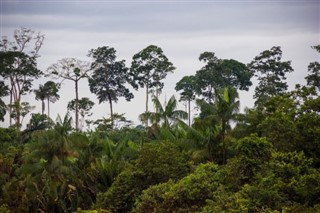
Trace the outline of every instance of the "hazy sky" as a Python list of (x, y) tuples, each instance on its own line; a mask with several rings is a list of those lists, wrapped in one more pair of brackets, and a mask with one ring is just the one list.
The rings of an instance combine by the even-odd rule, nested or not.
[[(177, 69), (173, 74), (169, 74), (164, 82), (165, 86), (161, 97), (162, 101), (174, 94), (179, 98), (174, 89), (176, 82), (186, 75), (192, 75), (204, 65), (197, 59), (203, 51), (210, 51), (215, 52), (218, 58), (228, 59), (232, 58), (246, 64), (261, 52), (274, 46), (281, 46), (283, 53), (283, 60), (291, 60), (295, 72), (288, 75), (288, 81), (291, 89), (296, 83), (306, 84), (304, 78), (307, 74), (307, 66), (312, 61), (319, 60), (319, 54), (309, 47), (320, 43), (320, 0), (282, 1), (251, 1), (247, 0), (219, 1), (177, 1), (164, 0), (152, 1), (111, 1), (103, 0), (91, 1), (35, 0), (31, 1), (1, 0), (1, 36), (7, 36), (12, 40), (13, 30), (23, 27), (39, 31), (45, 35), (45, 42), (40, 52), (41, 57), (38, 61), (39, 68), (44, 71), (52, 64), (65, 57), (72, 57), (84, 60), (91, 60), (87, 56), (89, 50), (97, 47), (106, 46), (114, 47), (117, 51), (117, 58), (126, 60), (127, 65), (130, 66), (133, 55), (149, 45), (153, 44), (161, 47), (165, 54)], [(135, 97), (131, 102), (127, 102), (122, 99), (114, 106), (114, 113), (126, 113), (127, 118), (139, 125), (138, 115), (143, 112), (145, 99), (144, 88), (134, 92)], [(72, 82), (64, 81), (60, 93), (61, 99), (51, 106), (51, 114), (54, 119), (58, 113), (63, 116), (66, 112), (67, 102), (74, 98), (74, 86)], [(109, 116), (109, 103), (103, 103), (99, 105), (94, 95), (90, 93), (87, 80), (83, 80), (80, 84), (80, 97), (88, 97), (97, 103), (93, 109), (93, 119)], [(245, 106), (252, 107), (254, 102), (252, 98), (255, 85), (247, 92), (240, 92), (242, 110)], [(37, 107), (33, 112), (41, 112), (41, 103), (34, 100), (34, 94), (23, 97)], [(35, 90), (39, 83), (43, 83), (50, 79), (40, 79), (34, 83)], [(185, 108), (181, 102), (180, 107)]]

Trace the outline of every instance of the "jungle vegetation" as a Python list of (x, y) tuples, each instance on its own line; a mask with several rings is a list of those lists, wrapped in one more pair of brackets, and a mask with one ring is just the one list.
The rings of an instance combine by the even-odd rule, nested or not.
[[(87, 55), (95, 61), (91, 64), (74, 58), (63, 58), (44, 71), (37, 69), (37, 59), (43, 43), (44, 35), (24, 28), (15, 31), (13, 42), (3, 37), (0, 44), (0, 120), (4, 121), (8, 113), (10, 127), (0, 129), (0, 212), (146, 212), (298, 212), (320, 212), (320, 61), (310, 62), (305, 85), (298, 85), (289, 92), (286, 80), (287, 74), (294, 71), (290, 61), (283, 61), (281, 46), (276, 46), (261, 52), (247, 65), (236, 60), (218, 58), (213, 51), (201, 53), (199, 59), (204, 65), (192, 75), (184, 77), (177, 82), (175, 88), (180, 97), (171, 96), (164, 104), (159, 99), (159, 95), (164, 86), (163, 80), (176, 69), (159, 46), (150, 45), (133, 56), (131, 67), (126, 67), (125, 61), (117, 59), (114, 47), (105, 46), (89, 50)], [(100, 102), (109, 104), (111, 116), (88, 122), (94, 127), (83, 132), (79, 119), (90, 115), (94, 102), (86, 97), (78, 97), (78, 80), (87, 78), (90, 90)], [(120, 97), (129, 101), (134, 98), (132, 91), (142, 88), (146, 91), (146, 104), (139, 117), (142, 125), (134, 126), (126, 119), (124, 114), (117, 114), (115, 104)], [(69, 114), (51, 118), (49, 105), (59, 102), (60, 82), (51, 79), (63, 79), (75, 85), (74, 99), (68, 104)], [(255, 75), (258, 81), (254, 94), (255, 106), (239, 112), (239, 90), (248, 90)], [(41, 113), (33, 113), (23, 130), (22, 123), (26, 115), (32, 111), (33, 106), (23, 100), (24, 96), (32, 91), (42, 104)], [(33, 88), (33, 80), (46, 75), (49, 80), (37, 88)], [(195, 103), (200, 113), (191, 120), (190, 114), (190, 102)], [(179, 101), (186, 101), (189, 108), (185, 111), (178, 108)], [(147, 103), (151, 100), (156, 109), (151, 112)], [(312, 49), (320, 53), (320, 45), (314, 45)], [(3, 98), (8, 96), (10, 101), (6, 104)], [(71, 118), (70, 112), (75, 113), (75, 120)]]

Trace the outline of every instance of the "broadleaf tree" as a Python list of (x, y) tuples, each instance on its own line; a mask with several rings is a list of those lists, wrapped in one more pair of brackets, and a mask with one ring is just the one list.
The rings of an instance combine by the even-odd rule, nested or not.
[[(134, 55), (130, 70), (131, 82), (134, 88), (138, 89), (139, 87), (146, 88), (146, 106), (145, 113), (147, 114), (149, 111), (148, 105), (149, 99), (149, 93), (151, 89), (155, 89), (157, 98), (162, 89), (164, 85), (162, 81), (166, 78), (168, 72), (174, 72), (175, 68), (168, 58), (164, 55), (163, 50), (159, 47), (154, 45), (150, 45)], [(145, 125), (148, 126), (148, 119), (145, 119)]]
[(44, 35), (37, 33), (30, 29), (25, 28), (21, 28), (14, 31), (14, 41), (10, 42), (5, 36), (1, 38), (0, 45), (0, 74), (4, 79), (9, 81), (9, 87), (10, 100), (9, 107), (10, 125), (12, 125), (12, 114), (15, 110), (15, 117), (14, 115), (16, 121), (15, 126), (19, 128), (21, 127), (21, 118), (23, 117), (20, 111), (21, 107), (22, 97), (24, 95), (31, 91), (32, 83), (33, 80), (38, 78), (43, 74), (37, 67), (37, 59), (39, 56), (39, 51), (43, 44), (44, 39)]
[(112, 103), (118, 101), (119, 97), (124, 97), (129, 102), (134, 96), (126, 86), (129, 78), (129, 74), (128, 69), (125, 65), (125, 60), (116, 61), (116, 51), (113, 47), (104, 46), (96, 49), (92, 49), (88, 54), (95, 60), (92, 64), (93, 74), (91, 78), (89, 78), (89, 83), (90, 91), (98, 96), (99, 103), (107, 101), (109, 102), (110, 108), (111, 120), (113, 120), (113, 107)]
[(78, 59), (72, 58), (63, 58), (56, 63), (52, 65), (47, 69), (48, 75), (53, 76), (54, 78), (73, 81), (75, 86), (75, 97), (76, 101), (75, 112), (75, 119), (76, 129), (80, 128), (79, 127), (79, 118), (78, 105), (79, 95), (78, 88), (78, 84), (81, 79), (86, 78), (88, 77), (91, 70), (92, 70), (91, 67), (90, 62), (82, 61)]
[(255, 97), (256, 99), (255, 105), (263, 105), (269, 98), (282, 93), (286, 91), (288, 86), (286, 82), (285, 83), (286, 78), (286, 74), (291, 72), (294, 70), (291, 66), (291, 61), (282, 61), (282, 51), (280, 46), (273, 46), (270, 50), (266, 50), (262, 52), (257, 56), (253, 60), (248, 66), (252, 72), (254, 72), (259, 81), (258, 85), (255, 89), (254, 99)]
[(197, 87), (196, 88), (197, 95), (201, 95), (210, 102), (213, 102), (215, 90), (227, 87), (233, 87), (242, 90), (248, 90), (252, 83), (250, 79), (253, 75), (246, 65), (240, 62), (233, 59), (220, 59), (216, 57), (214, 52), (205, 52), (200, 55), (199, 60), (205, 63), (205, 64), (201, 69), (196, 72), (195, 79)]
[(77, 110), (76, 109), (77, 104), (78, 105), (78, 109), (80, 114), (82, 118), (81, 121), (82, 121), (80, 126), (82, 126), (84, 119), (85, 116), (91, 116), (92, 114), (90, 111), (94, 105), (94, 101), (93, 103), (89, 98), (85, 97), (80, 99), (79, 98), (78, 102), (74, 99), (68, 103), (68, 107), (67, 105), (68, 110), (73, 111)]
[(60, 84), (56, 83), (52, 81), (48, 81), (43, 85), (40, 84), (38, 89), (34, 90), (36, 100), (41, 100), (42, 104), (42, 115), (44, 115), (45, 107), (45, 100), (47, 100), (47, 116), (49, 117), (50, 112), (50, 108), (49, 103), (51, 102), (53, 103), (60, 98), (58, 92), (60, 88)]
[[(320, 90), (320, 65), (319, 61), (314, 61), (316, 62), (311, 62), (308, 67), (308, 72), (309, 72), (308, 76), (305, 79), (307, 80), (307, 84), (313, 86), (314, 86)], [(319, 54), (320, 52), (320, 44), (312, 47), (312, 48), (316, 50)]]
[(180, 81), (176, 83), (175, 91), (181, 91), (180, 94), (180, 100), (178, 101), (187, 101), (188, 105), (188, 124), (190, 127), (191, 123), (191, 110), (190, 106), (191, 101), (195, 99), (195, 86), (196, 88), (195, 81), (195, 77), (193, 76), (184, 76)]
[(50, 117), (50, 102), (53, 103), (55, 103), (58, 99), (59, 101), (60, 95), (58, 93), (58, 92), (60, 88), (60, 84), (52, 81), (47, 81), (44, 85), (45, 90), (46, 90), (47, 108), (47, 116)]

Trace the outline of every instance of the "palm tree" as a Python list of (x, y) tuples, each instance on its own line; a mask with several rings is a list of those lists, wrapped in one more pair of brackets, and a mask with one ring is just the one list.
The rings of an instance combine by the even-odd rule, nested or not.
[(235, 119), (235, 117), (239, 110), (239, 103), (238, 96), (236, 89), (232, 88), (228, 87), (230, 88), (225, 88), (220, 90), (216, 90), (215, 93), (215, 99), (214, 108), (214, 113), (217, 117), (218, 122), (219, 121), (221, 129), (220, 133), (223, 150), (223, 156), (222, 160), (223, 164), (226, 163), (226, 143), (225, 138), (231, 129), (230, 122), (231, 121)]
[(230, 121), (235, 119), (236, 113), (238, 113), (240, 104), (238, 99), (238, 95), (237, 91), (233, 88), (224, 88), (223, 90), (217, 91), (215, 92), (216, 100), (214, 104), (214, 112), (220, 122), (222, 135), (224, 140), (224, 136), (228, 133), (231, 128), (230, 123)]
[(60, 88), (60, 84), (52, 81), (49, 81), (44, 84), (47, 94), (46, 93), (47, 105), (47, 114), (49, 118), (50, 116), (50, 102), (55, 103), (58, 99), (59, 101), (60, 96), (59, 96), (58, 92)]
[(47, 116), (49, 117), (50, 112), (50, 108), (49, 103), (51, 102), (53, 103), (61, 97), (58, 94), (58, 92), (60, 88), (60, 84), (56, 83), (52, 81), (48, 81), (43, 85), (39, 85), (39, 89), (38, 90), (34, 90), (34, 92), (36, 96), (36, 100), (41, 100), (42, 102), (42, 115), (44, 114), (45, 106), (45, 102), (43, 101), (47, 100)]
[(233, 88), (225, 88), (221, 89), (215, 89), (215, 103), (208, 103), (204, 100), (197, 100), (196, 103), (199, 108), (200, 108), (201, 112), (198, 118), (196, 118), (193, 127), (197, 130), (206, 138), (208, 152), (212, 158), (214, 154), (219, 148), (219, 144), (221, 144), (222, 150), (222, 163), (225, 163), (226, 159), (226, 137), (231, 129), (230, 121), (234, 120), (237, 112), (239, 111), (239, 104), (237, 91)]
[(155, 95), (153, 98), (153, 102), (155, 106), (156, 110), (156, 112), (150, 112), (141, 114), (140, 117), (141, 120), (146, 120), (143, 118), (149, 117), (149, 119), (157, 124), (161, 121), (163, 122), (163, 127), (168, 129), (171, 125), (177, 121), (180, 121), (180, 119), (187, 119), (188, 115), (188, 113), (182, 110), (177, 110), (177, 101), (175, 97), (173, 96), (169, 99), (168, 103), (163, 106), (162, 105), (159, 100)]
[(34, 91), (35, 95), (35, 99), (37, 100), (41, 100), (42, 104), (42, 115), (44, 115), (45, 106), (45, 102), (44, 102), (47, 96), (47, 93), (44, 86), (40, 84), (39, 87), (39, 89), (35, 90)]

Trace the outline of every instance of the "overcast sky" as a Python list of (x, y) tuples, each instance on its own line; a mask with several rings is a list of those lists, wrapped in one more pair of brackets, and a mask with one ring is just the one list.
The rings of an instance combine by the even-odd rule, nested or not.
[[(40, 52), (41, 56), (38, 61), (39, 68), (44, 71), (52, 64), (65, 57), (72, 57), (84, 60), (90, 60), (87, 56), (89, 50), (97, 47), (106, 46), (114, 47), (117, 51), (117, 58), (126, 60), (127, 65), (130, 66), (133, 55), (151, 44), (161, 47), (166, 55), (176, 68), (174, 74), (169, 74), (164, 82), (165, 86), (161, 97), (162, 101), (174, 94), (179, 98), (174, 89), (176, 82), (186, 75), (192, 75), (204, 65), (197, 59), (203, 51), (215, 51), (217, 58), (234, 59), (246, 64), (261, 52), (275, 46), (281, 46), (283, 53), (283, 60), (290, 60), (295, 71), (288, 75), (288, 81), (291, 89), (296, 83), (305, 84), (304, 78), (307, 74), (307, 67), (310, 62), (319, 60), (319, 54), (309, 47), (320, 44), (320, 0), (282, 1), (237, 0), (229, 1), (177, 1), (164, 0), (152, 1), (111, 1), (103, 0), (91, 1), (35, 0), (31, 1), (1, 0), (1, 36), (7, 36), (12, 39), (13, 31), (22, 27), (28, 28), (38, 31), (45, 35), (45, 42)], [(139, 125), (138, 115), (143, 112), (145, 99), (144, 90), (134, 91), (135, 98), (131, 102), (127, 102), (122, 99), (114, 106), (114, 113), (125, 113), (127, 118)], [(72, 82), (64, 81), (60, 93), (61, 99), (50, 107), (52, 118), (56, 118), (57, 114), (65, 115), (68, 101), (74, 98), (74, 87)], [(99, 105), (94, 95), (90, 93), (87, 80), (83, 80), (80, 84), (80, 97), (88, 97), (97, 103), (93, 110), (92, 120), (109, 116), (109, 106), (106, 102)], [(240, 92), (241, 108), (253, 106), (253, 101), (254, 84), (248, 92)], [(23, 97), (24, 101), (28, 101), (37, 107), (32, 113), (41, 112), (41, 104), (34, 100), (34, 94)], [(44, 78), (34, 82), (34, 88), (48, 80)], [(180, 107), (185, 108), (181, 102)]]

